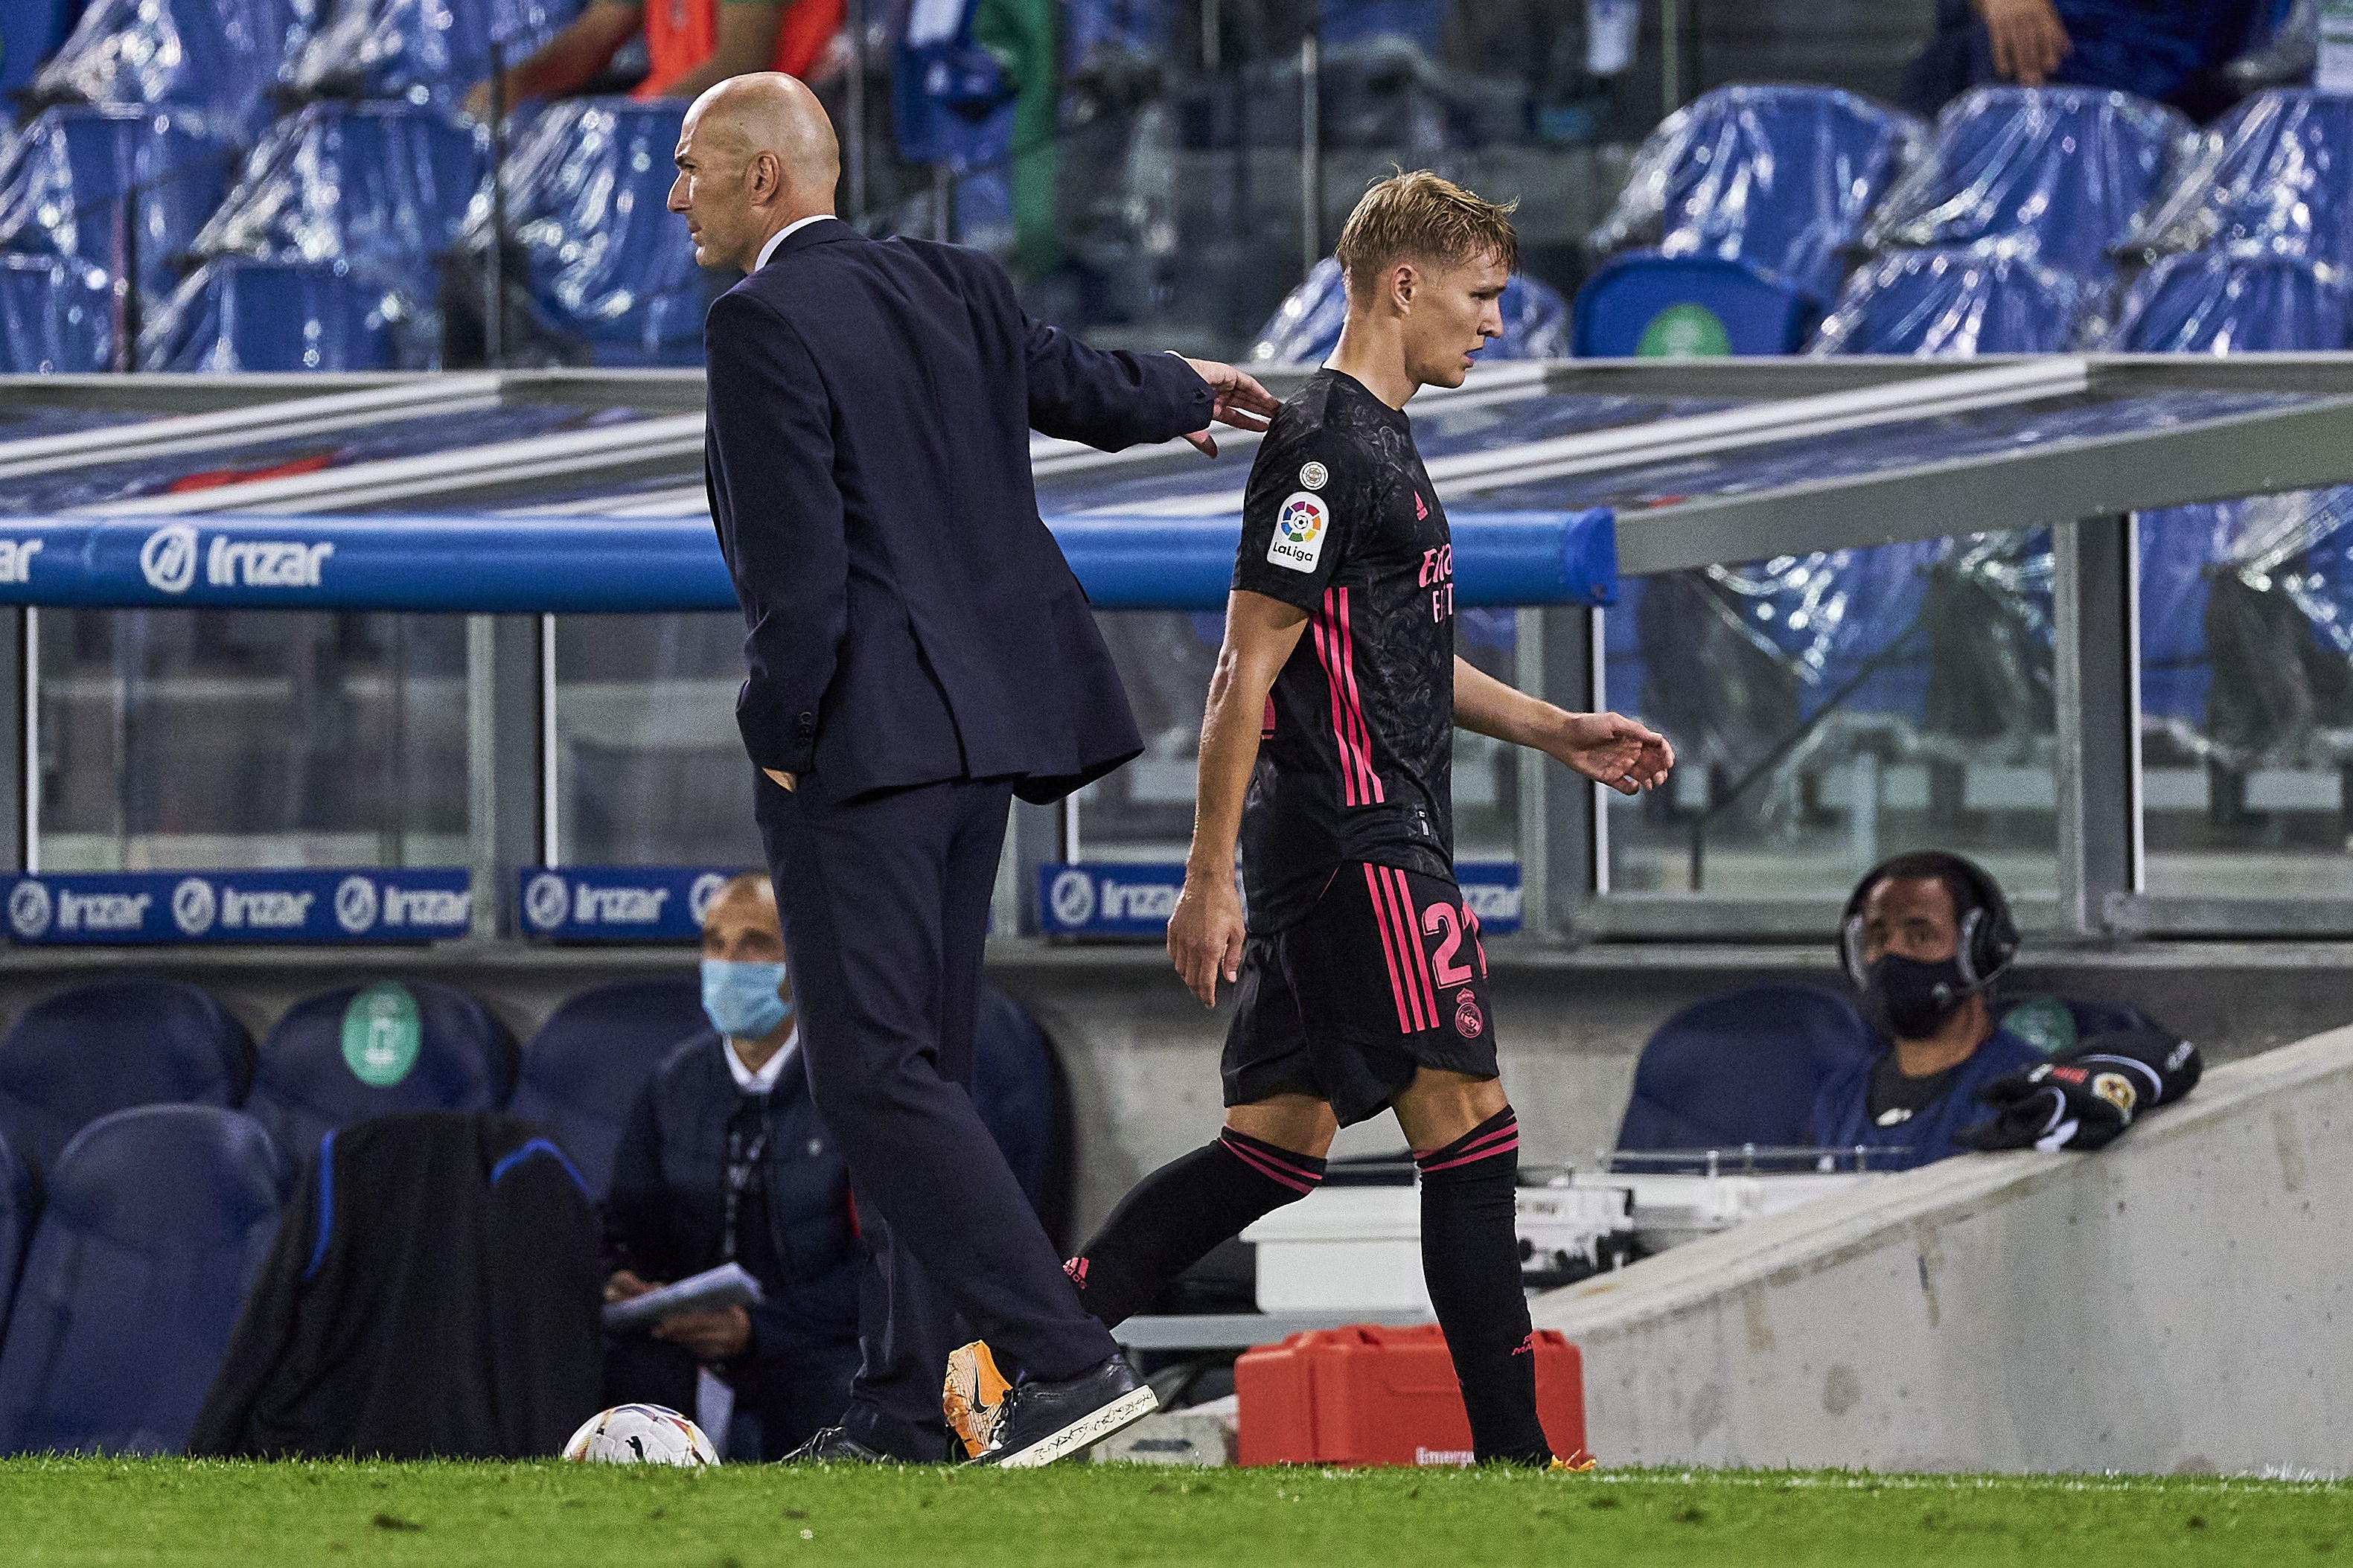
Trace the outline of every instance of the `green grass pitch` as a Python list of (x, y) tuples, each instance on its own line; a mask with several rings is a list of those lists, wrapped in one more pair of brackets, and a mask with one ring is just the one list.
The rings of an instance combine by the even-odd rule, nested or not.
[(1567, 1475), (1449, 1471), (1220, 1470), (1072, 1466), (1024, 1473), (734, 1468), (705, 1473), (561, 1464), (231, 1463), (166, 1460), (28, 1459), (0, 1461), (0, 1561), (14, 1568), (144, 1564), (253, 1568), (275, 1564), (662, 1565), (666, 1568), (785, 1568), (799, 1564), (1235, 1564), (1412, 1563), (1435, 1568), (1556, 1563), (1606, 1565), (1923, 1564), (2274, 1564), (2353, 1561), (2353, 1487), (2342, 1483), (2197, 1479), (1867, 1477), (1854, 1474), (1637, 1470)]

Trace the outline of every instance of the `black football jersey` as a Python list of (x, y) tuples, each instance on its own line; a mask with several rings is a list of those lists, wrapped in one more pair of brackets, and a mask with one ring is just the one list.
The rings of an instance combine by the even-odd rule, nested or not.
[(1363, 861), (1452, 880), (1451, 780), (1455, 631), (1451, 537), (1446, 519), (1414, 447), (1409, 420), (1345, 374), (1320, 370), (1279, 411), (1251, 468), (1233, 587), (1277, 598), (1307, 613), (1311, 620), (1272, 688), (1241, 828), (1241, 849), (1250, 930), (1264, 932), (1291, 925), (1313, 907), (1339, 864)]

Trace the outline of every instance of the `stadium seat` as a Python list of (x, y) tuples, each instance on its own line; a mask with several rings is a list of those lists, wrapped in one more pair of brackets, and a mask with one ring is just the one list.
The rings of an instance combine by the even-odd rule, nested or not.
[(187, 279), (141, 339), (141, 363), (145, 370), (179, 373), (385, 371), (396, 365), (393, 322), (402, 309), (397, 296), (355, 273), (343, 262), (282, 262), (226, 256), (205, 265)]
[[(517, 145), (509, 168), (508, 207), (512, 236), (525, 254), (532, 308), (542, 331), (577, 347), (599, 366), (644, 367), (700, 364), (706, 288), (683, 226), (665, 207), (674, 172), (670, 161), (685, 108), (677, 102), (638, 103), (625, 99), (577, 99), (548, 107)], [(485, 242), (479, 226), (469, 232), (469, 245), (479, 251)]]
[(2216, 249), (2242, 253), (2294, 255), (2345, 266), (2353, 260), (2353, 96), (2306, 89), (2274, 89), (2250, 99), (2200, 139), (2134, 237), (2134, 247), (2154, 253)]
[(199, 112), (179, 108), (64, 106), (45, 110), (0, 147), (0, 251), (66, 258), (120, 278), (123, 269), (121, 222), (126, 194), (137, 190), (136, 269), (141, 290), (152, 309), (168, 298), (196, 233), (220, 202), (233, 167), (234, 143)]
[(993, 986), (981, 987), (972, 1097), (979, 1113), (1050, 1237), (1064, 1239), (1071, 1214), (1072, 1114), (1066, 1083), (1050, 1041), (1028, 1008)]
[(2108, 252), (2127, 240), (2191, 129), (2187, 120), (2171, 109), (2125, 94), (2087, 89), (1989, 87), (1973, 90), (1947, 107), (1940, 116), (1934, 155), (1895, 193), (1866, 237), (1873, 249), (2000, 243), (2032, 253), (2048, 267), (2090, 276), (2106, 272)]
[(0, 1352), (0, 1452), (172, 1453), (181, 1449), (220, 1361), (248, 1288), (273, 1241), (290, 1171), (259, 1124), (236, 1111), (199, 1106), (147, 1106), (106, 1116), (76, 1136), (51, 1173)]
[(632, 1100), (645, 1079), (675, 1046), (710, 1026), (702, 1007), (699, 982), (690, 975), (614, 983), (572, 996), (554, 1011), (522, 1047), (509, 1114), (542, 1124), (570, 1157), (595, 1197), (601, 1199), (609, 1182), (612, 1162)]
[(577, 0), (350, 0), (327, 13), (330, 18), (290, 61), (284, 72), (292, 89), (305, 95), (452, 100), (490, 74), (491, 45), (500, 45), (510, 66), (525, 58), (578, 12)]
[(0, 1344), (5, 1344), (9, 1309), (23, 1258), (38, 1214), (38, 1188), (32, 1171), (16, 1152), (5, 1136), (0, 1136)]
[(1654, 1032), (1638, 1060), (1633, 1093), (1619, 1133), (1618, 1147), (1630, 1152), (1811, 1145), (1810, 1110), (1820, 1087), (1833, 1073), (1881, 1049), (1874, 1034), (1845, 996), (1810, 985), (1775, 983), (1748, 986), (1699, 1001), (1679, 1011)]
[(2327, 352), (2346, 349), (2353, 319), (2353, 287), (2337, 267), (2290, 255), (2252, 256), (2202, 253), (2162, 257), (2133, 284), (2124, 301), (2106, 347), (2119, 352), (2164, 353)]
[(1890, 252), (1852, 275), (1811, 345), (1816, 353), (1902, 354), (1926, 357), (2063, 352), (2073, 347), (2084, 320), (2103, 291), (2073, 276), (2043, 267), (2025, 256), (1950, 248)]
[(201, 110), (220, 134), (249, 146), (273, 114), (271, 94), (282, 67), (308, 37), (313, 18), (323, 9), (309, 0), (90, 0), (64, 44), (36, 75), (31, 94), (37, 101), (181, 108)]
[(1611, 258), (1577, 292), (1574, 312), (1573, 353), (1579, 357), (1701, 357), (1794, 353), (1801, 347), (1820, 312), (1814, 297), (1752, 263), (1710, 257), (1665, 257), (1653, 252), (1633, 252)]
[(1729, 86), (1710, 91), (1665, 120), (1644, 143), (1610, 216), (1588, 242), (1603, 254), (1648, 246), (1666, 255), (1747, 262), (1825, 302), (1836, 292), (1852, 247), (1881, 202), (1925, 150), (1927, 132), (1918, 121), (1839, 89), (1798, 86)]
[(2102, 1034), (2158, 1027), (2145, 1013), (2130, 1004), (2093, 1002), (2049, 994), (1999, 998), (1993, 1009), (1998, 1025), (2049, 1055), (2065, 1049), (2082, 1041)]
[(116, 339), (115, 300), (110, 278), (102, 268), (61, 257), (0, 255), (0, 374), (92, 374), (112, 369)]
[(414, 1110), (484, 1111), (502, 1110), (512, 1090), (515, 1050), (507, 1031), (477, 1000), (453, 988), (422, 980), (386, 984), (403, 986), (413, 1000), (418, 1029), (412, 1058), (403, 1041), (363, 1079), (360, 1039), (370, 1022), (352, 1008), (363, 988), (344, 985), (299, 1001), (270, 1030), (257, 1053), (253, 1085), (244, 1106), (283, 1148), (307, 1155), (327, 1131), (375, 1116)]
[[(1335, 348), (1345, 314), (1345, 292), (1337, 260), (1327, 258), (1291, 293), (1263, 328), (1249, 356), (1252, 363), (1290, 366), (1320, 364)], [(1556, 290), (1539, 281), (1516, 274), (1508, 280), (1500, 302), (1504, 332), (1481, 352), (1482, 361), (1560, 358), (1568, 356), (1566, 303)]]
[(132, 976), (103, 981), (57, 993), (30, 1006), (0, 1040), (0, 1130), (21, 1157), (44, 1173), (53, 1168), (65, 1146), (84, 1126), (109, 1113), (141, 1105), (182, 1102), (230, 1108), (241, 1102), (250, 1073), (251, 1040), (244, 1026), (210, 994), (195, 986), (165, 979)]

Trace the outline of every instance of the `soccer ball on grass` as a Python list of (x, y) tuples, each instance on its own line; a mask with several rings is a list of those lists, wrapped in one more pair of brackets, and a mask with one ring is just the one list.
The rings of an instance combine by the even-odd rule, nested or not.
[(709, 1438), (693, 1421), (668, 1407), (647, 1404), (628, 1404), (603, 1411), (581, 1426), (565, 1445), (562, 1457), (570, 1461), (622, 1464), (652, 1464), (688, 1468), (718, 1465), (719, 1458)]

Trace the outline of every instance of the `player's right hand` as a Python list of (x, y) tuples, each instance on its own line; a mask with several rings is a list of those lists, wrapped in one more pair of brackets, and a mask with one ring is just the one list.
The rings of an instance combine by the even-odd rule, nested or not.
[(1243, 907), (1230, 871), (1224, 876), (1188, 874), (1168, 924), (1166, 941), (1172, 962), (1187, 988), (1207, 1006), (1215, 1007), (1219, 975), (1229, 984), (1238, 980), (1246, 929)]

